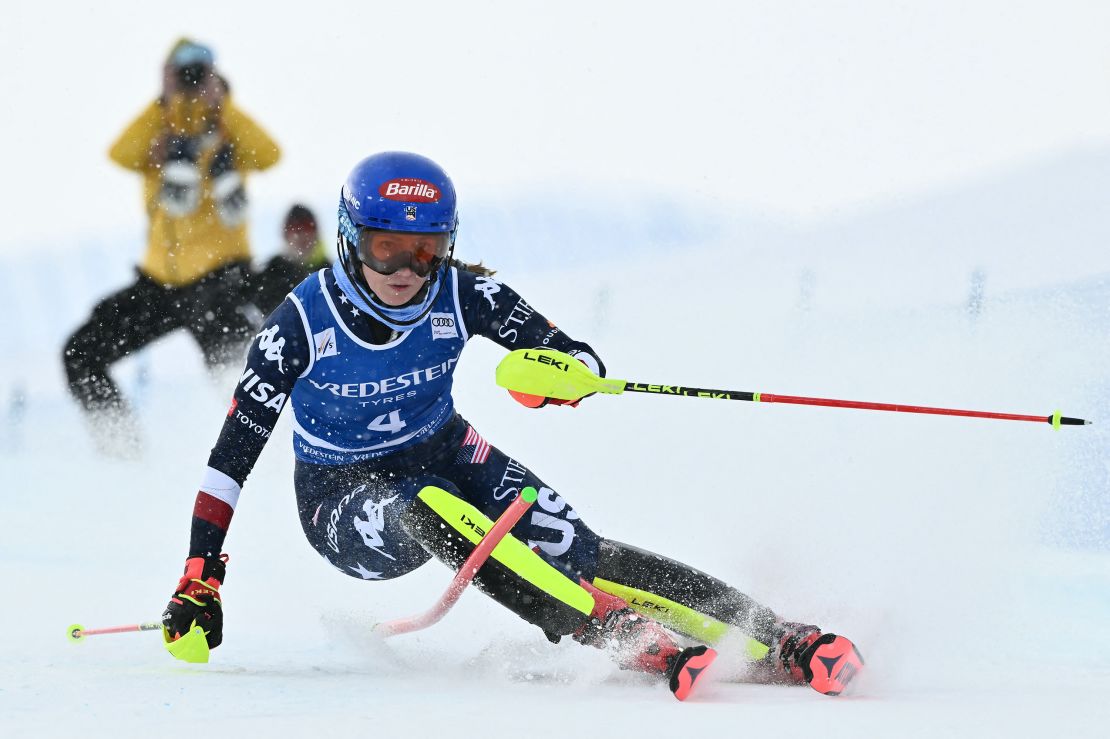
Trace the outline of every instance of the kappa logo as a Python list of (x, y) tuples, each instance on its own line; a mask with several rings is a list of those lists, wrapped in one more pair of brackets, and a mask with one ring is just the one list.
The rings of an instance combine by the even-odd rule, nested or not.
[(433, 340), (458, 338), (458, 332), (454, 315), (450, 313), (438, 313), (434, 312), (430, 314), (430, 323)]
[(475, 286), (475, 290), (481, 292), (490, 304), (492, 309), (496, 309), (497, 306), (493, 296), (501, 290), (501, 285), (497, 281), (490, 277), (486, 276), (479, 276), (476, 281)]
[(363, 543), (377, 553), (391, 560), (396, 558), (384, 551), (384, 539), (382, 535), (385, 527), (384, 520), (384, 508), (397, 499), (400, 495), (395, 495), (378, 503), (368, 499), (363, 505), (363, 511), (367, 516), (367, 520), (363, 520), (356, 514), (353, 519), (354, 526), (363, 538)]
[(265, 358), (270, 361), (276, 361), (280, 372), (284, 375), (283, 357), (282, 353), (285, 343), (285, 339), (276, 337), (279, 331), (279, 325), (276, 324), (271, 327), (260, 332), (257, 336), (259, 340), (258, 347), (265, 352)]
[(313, 335), (313, 339), (315, 348), (315, 355), (317, 360), (327, 357), (338, 355), (335, 336), (335, 328), (331, 327)]

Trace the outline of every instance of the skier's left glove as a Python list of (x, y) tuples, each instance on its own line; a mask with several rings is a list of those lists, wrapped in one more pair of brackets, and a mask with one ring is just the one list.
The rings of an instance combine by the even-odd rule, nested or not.
[[(594, 393), (576, 399), (566, 400), (508, 390), (511, 397), (519, 403), (529, 408), (540, 408), (550, 405), (561, 405), (576, 408), (581, 400), (594, 394)], [(604, 369), (599, 360), (589, 353), (584, 351), (569, 352), (595, 374), (604, 377)]]
[(190, 633), (195, 624), (203, 630), (209, 649), (219, 646), (222, 641), (222, 629), (223, 615), (219, 589), (225, 579), (227, 555), (222, 553), (219, 557), (190, 557), (186, 562), (185, 570), (162, 616), (165, 641), (170, 645)]
[(577, 406), (582, 398), (571, 400), (565, 400), (536, 395), (529, 394), (511, 390), (508, 391), (511, 397), (519, 403), (529, 408), (540, 408), (550, 405), (565, 405), (573, 408)]

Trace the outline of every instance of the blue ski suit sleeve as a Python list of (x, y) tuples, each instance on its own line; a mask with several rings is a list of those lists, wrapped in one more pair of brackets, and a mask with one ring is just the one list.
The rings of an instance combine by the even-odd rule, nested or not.
[(509, 350), (539, 348), (549, 348), (575, 355), (585, 353), (597, 361), (599, 375), (605, 377), (605, 367), (596, 351), (585, 342), (575, 341), (523, 299), (515, 290), (491, 277), (460, 269), (458, 282), (459, 300), (467, 331), (473, 335), (480, 335), (490, 339)]
[(311, 344), (299, 311), (293, 301), (287, 298), (267, 318), (250, 346), (244, 368), (240, 375), (219, 437), (211, 452), (208, 466), (225, 474), (242, 486), (271, 435), (282, 409), (286, 406), (296, 380), (308, 366)]

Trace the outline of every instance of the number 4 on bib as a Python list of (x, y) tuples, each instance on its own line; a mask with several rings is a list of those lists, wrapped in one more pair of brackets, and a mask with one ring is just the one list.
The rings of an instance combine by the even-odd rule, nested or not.
[(399, 411), (395, 410), (387, 414), (379, 415), (368, 424), (367, 429), (382, 433), (397, 433), (406, 426), (405, 422), (401, 420)]

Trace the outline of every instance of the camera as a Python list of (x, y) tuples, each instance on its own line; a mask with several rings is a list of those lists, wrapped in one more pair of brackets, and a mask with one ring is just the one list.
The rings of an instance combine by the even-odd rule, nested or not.
[(193, 87), (198, 85), (208, 77), (211, 72), (209, 65), (201, 63), (196, 63), (177, 67), (176, 72), (178, 83), (183, 87)]

